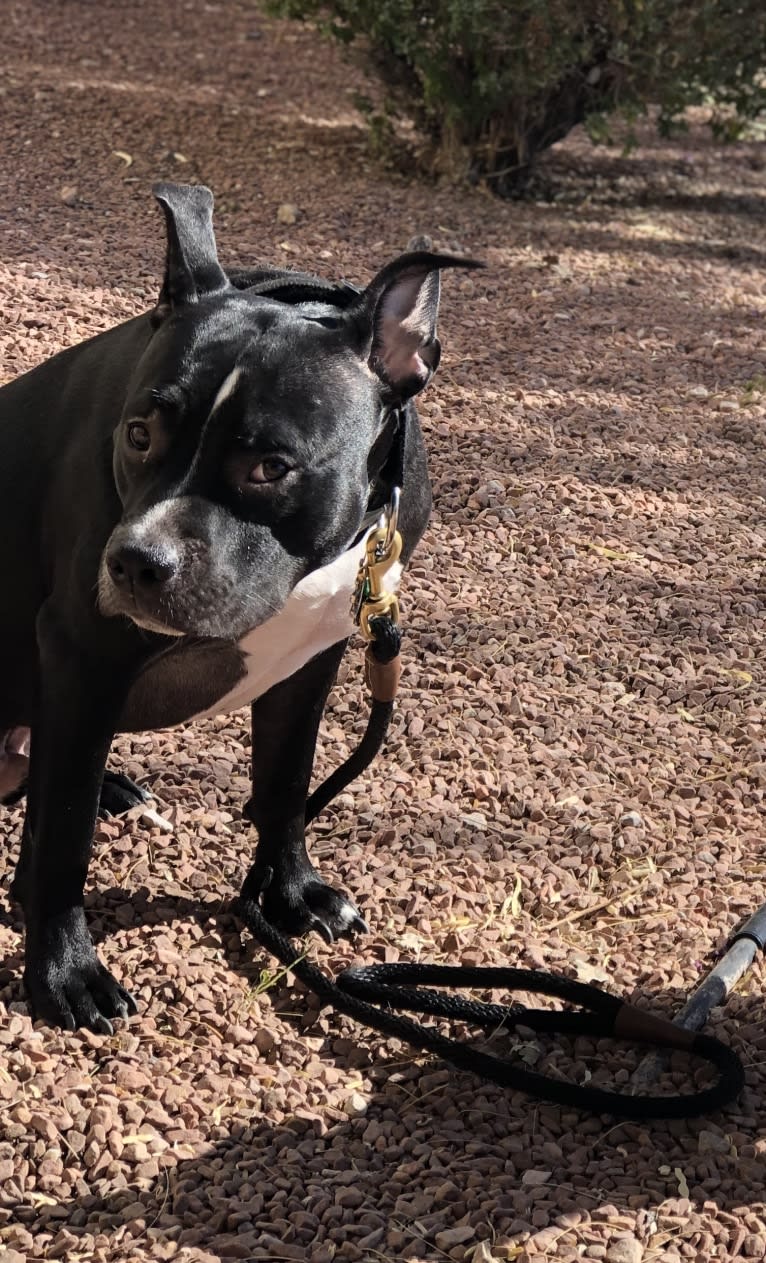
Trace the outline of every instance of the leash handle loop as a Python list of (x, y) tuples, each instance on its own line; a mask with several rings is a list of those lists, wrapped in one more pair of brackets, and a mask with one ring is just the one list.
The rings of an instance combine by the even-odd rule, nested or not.
[[(541, 971), (499, 967), (470, 968), (408, 963), (352, 967), (333, 980), (301, 955), (296, 947), (266, 921), (256, 904), (239, 905), (240, 914), (256, 939), (327, 1005), (388, 1037), (394, 1037), (497, 1084), (556, 1104), (632, 1120), (689, 1118), (718, 1111), (740, 1094), (744, 1085), (744, 1067), (736, 1053), (715, 1038), (694, 1033), (685, 1051), (708, 1062), (719, 1072), (716, 1084), (690, 1094), (670, 1096), (632, 1096), (552, 1078), (519, 1066), (509, 1058), (498, 1056), (445, 1036), (432, 1027), (402, 1016), (395, 1008), (468, 1022), (493, 1031), (523, 1025), (541, 1032), (631, 1039), (652, 1044), (670, 1042), (664, 1018), (653, 1030), (654, 1018), (593, 986)], [(473, 1000), (426, 989), (438, 981), (466, 987), (519, 988), (580, 1004), (584, 1012), (529, 1009), (516, 1005), (486, 1005)], [(681, 1039), (672, 1036), (673, 1047), (681, 1047)]]

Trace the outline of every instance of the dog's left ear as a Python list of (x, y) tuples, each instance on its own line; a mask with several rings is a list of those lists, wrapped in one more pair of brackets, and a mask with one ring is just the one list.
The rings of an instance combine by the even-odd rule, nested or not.
[(213, 195), (205, 186), (158, 183), (152, 190), (164, 213), (167, 232), (167, 250), (164, 280), (153, 319), (157, 324), (174, 309), (185, 304), (197, 302), (203, 296), (228, 288), (230, 283), (218, 260), (212, 221)]
[(479, 268), (484, 264), (476, 260), (421, 251), (403, 254), (384, 268), (373, 280), (347, 312), (359, 332), (362, 352), (366, 356), (370, 367), (382, 380), (390, 397), (403, 401), (417, 394), (425, 387), (438, 366), (441, 349), (436, 333), (440, 293), (440, 271), (446, 267)]

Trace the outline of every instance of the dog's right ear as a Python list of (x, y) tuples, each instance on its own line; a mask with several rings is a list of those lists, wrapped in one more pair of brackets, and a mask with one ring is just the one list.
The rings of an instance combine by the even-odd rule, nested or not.
[(369, 368), (381, 379), (385, 396), (391, 401), (403, 402), (417, 394), (425, 387), (438, 366), (441, 352), (437, 331), (441, 271), (450, 268), (482, 268), (483, 264), (473, 259), (432, 253), (428, 250), (417, 249), (400, 256), (383, 268), (347, 309), (346, 321)]
[(212, 221), (213, 195), (209, 189), (200, 185), (181, 185), (169, 183), (158, 183), (152, 190), (164, 213), (167, 232), (167, 249), (165, 275), (158, 302), (152, 317), (153, 323), (158, 324), (173, 310), (185, 304), (195, 303), (203, 296), (229, 288), (230, 283), (218, 260)]

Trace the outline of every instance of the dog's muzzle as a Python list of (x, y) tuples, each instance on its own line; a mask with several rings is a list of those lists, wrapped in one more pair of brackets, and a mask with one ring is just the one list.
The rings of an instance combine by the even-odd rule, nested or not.
[(180, 569), (181, 559), (178, 549), (170, 542), (139, 543), (133, 540), (109, 543), (102, 561), (99, 578), (99, 606), (105, 615), (125, 615), (138, 625), (150, 631), (175, 636), (184, 635), (183, 631), (168, 625), (164, 618), (156, 616), (164, 604), (163, 597), (166, 590)]

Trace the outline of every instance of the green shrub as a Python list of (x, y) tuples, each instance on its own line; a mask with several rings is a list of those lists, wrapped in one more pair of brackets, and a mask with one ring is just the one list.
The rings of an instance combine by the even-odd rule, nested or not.
[(634, 119), (650, 105), (659, 107), (659, 127), (669, 129), (688, 105), (713, 104), (712, 123), (720, 134), (732, 136), (766, 107), (766, 0), (529, 0), (350, 0), (269, 0), (273, 12), (315, 22), (322, 30), (348, 44), (357, 40), (389, 89), (386, 110), (412, 117), (433, 142), (432, 153), (441, 169), (488, 179), (498, 192), (509, 193), (522, 182), (537, 155), (583, 121), (595, 139), (606, 139), (610, 115)]

